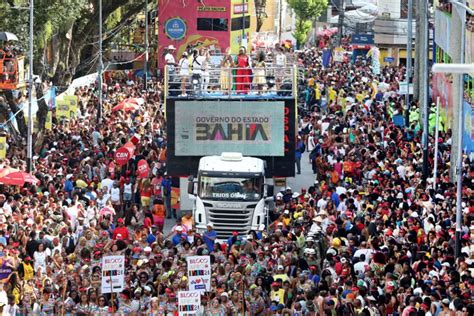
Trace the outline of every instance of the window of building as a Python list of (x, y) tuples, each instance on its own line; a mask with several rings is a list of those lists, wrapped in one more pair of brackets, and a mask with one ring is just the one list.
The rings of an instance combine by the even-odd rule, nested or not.
[(228, 19), (210, 18), (198, 18), (197, 21), (197, 30), (204, 31), (228, 31)]
[(246, 29), (250, 27), (250, 16), (246, 16), (243, 18), (241, 17), (233, 18), (231, 22), (232, 22), (231, 29), (233, 31), (239, 30)]

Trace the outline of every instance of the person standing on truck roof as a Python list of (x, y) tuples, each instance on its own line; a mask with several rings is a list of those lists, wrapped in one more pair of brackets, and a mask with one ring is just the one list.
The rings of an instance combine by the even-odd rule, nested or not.
[(210, 80), (209, 68), (210, 56), (209, 52), (207, 48), (201, 48), (200, 55), (204, 57), (202, 60), (201, 66), (202, 74), (202, 90), (204, 93), (208, 92), (208, 88)]
[(183, 52), (182, 58), (179, 62), (179, 74), (181, 78), (181, 92), (182, 92), (180, 96), (184, 96), (183, 97), (187, 96), (186, 89), (186, 84), (189, 76), (190, 66), (190, 65), (187, 52)]
[(176, 62), (175, 59), (174, 55), (173, 55), (176, 49), (173, 45), (169, 45), (167, 48), (167, 52), (165, 56), (165, 62), (168, 67), (169, 78), (170, 82), (173, 82), (175, 71)]

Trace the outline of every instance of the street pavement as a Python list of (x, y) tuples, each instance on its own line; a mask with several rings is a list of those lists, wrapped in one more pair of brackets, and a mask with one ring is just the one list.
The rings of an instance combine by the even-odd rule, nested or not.
[[(291, 178), (287, 178), (287, 186), (290, 186), (294, 192), (301, 192), (301, 188), (306, 188), (306, 189), (314, 183), (315, 176), (312, 171), (311, 166), (309, 163), (309, 153), (306, 152), (301, 159), (301, 174), (296, 174), (296, 176)], [(166, 219), (165, 221), (164, 230), (165, 234), (168, 234), (173, 226), (176, 224), (176, 219), (172, 218), (173, 219)], [(275, 191), (275, 195), (281, 188), (276, 186)], [(179, 211), (177, 216), (180, 216)]]
[[(287, 178), (287, 186), (291, 187), (293, 192), (301, 192), (301, 188), (308, 189), (314, 182), (315, 176), (312, 170), (311, 165), (309, 162), (309, 153), (305, 152), (301, 159), (301, 174), (296, 174), (296, 176), (292, 178)], [(278, 188), (274, 191), (277, 192)]]

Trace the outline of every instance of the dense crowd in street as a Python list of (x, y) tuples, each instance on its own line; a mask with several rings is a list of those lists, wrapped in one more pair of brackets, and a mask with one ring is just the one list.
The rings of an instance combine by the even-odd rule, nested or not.
[[(92, 86), (77, 89), (79, 106), (77, 118), (55, 121), (54, 127), (35, 148), (35, 176), (41, 181), (35, 186), (1, 186), (0, 191), (0, 304), (4, 315), (29, 314), (103, 315), (114, 313), (137, 315), (177, 315), (177, 292), (188, 288), (185, 258), (190, 255), (210, 255), (212, 264), (211, 290), (202, 295), (201, 315), (403, 315), (472, 315), (474, 287), (474, 205), (472, 191), (472, 166), (466, 158), (463, 184), (461, 257), (454, 256), (455, 186), (449, 183), (450, 132), (439, 132), (439, 157), (430, 149), (430, 165), (437, 158), (439, 174), (437, 183), (422, 181), (421, 133), (415, 123), (403, 130), (392, 123), (392, 116), (404, 111), (403, 98), (396, 93), (405, 71), (400, 67), (382, 67), (379, 75), (374, 74), (370, 64), (361, 59), (323, 65), (321, 49), (313, 48), (298, 53), (298, 62), (305, 70), (305, 111), (301, 113), (296, 162), (311, 165), (316, 180), (298, 192), (288, 186), (275, 195), (275, 207), (269, 227), (261, 227), (245, 236), (235, 234), (225, 241), (216, 240), (212, 223), (204, 234), (196, 233), (192, 213), (176, 214), (171, 207), (171, 180), (166, 174), (166, 123), (163, 112), (163, 88), (157, 80), (150, 83), (146, 92), (139, 79), (107, 80), (102, 123), (97, 123), (97, 100)], [(101, 256), (125, 254), (125, 291), (115, 296), (101, 293)], [(25, 168), (25, 152), (11, 142), (1, 167)], [(114, 151), (133, 139), (135, 157), (122, 167), (114, 164)], [(126, 98), (143, 98), (144, 104), (129, 112), (111, 110)], [(138, 177), (137, 165), (144, 158), (150, 167), (149, 177)], [(165, 220), (177, 221), (170, 231), (162, 231)]]

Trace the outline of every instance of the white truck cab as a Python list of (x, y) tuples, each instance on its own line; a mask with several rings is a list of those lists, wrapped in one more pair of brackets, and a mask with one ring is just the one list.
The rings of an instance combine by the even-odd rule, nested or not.
[(240, 235), (245, 235), (251, 230), (256, 230), (260, 224), (266, 224), (269, 200), (273, 198), (273, 185), (265, 185), (265, 162), (261, 159), (250, 157), (245, 157), (240, 153), (225, 152), (218, 156), (208, 156), (200, 158), (197, 179), (190, 177), (188, 184), (188, 191), (189, 197), (193, 202), (193, 212), (198, 233), (206, 230), (207, 223), (212, 222), (217, 233), (219, 240), (227, 240), (235, 230)]

